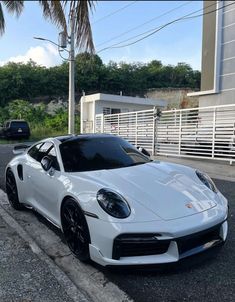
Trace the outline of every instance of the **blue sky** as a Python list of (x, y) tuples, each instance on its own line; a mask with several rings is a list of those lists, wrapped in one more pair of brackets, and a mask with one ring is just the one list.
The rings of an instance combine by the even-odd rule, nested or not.
[[(91, 17), (93, 36), (97, 51), (164, 24), (168, 22), (202, 8), (202, 1), (97, 1), (95, 9)], [(165, 64), (177, 64), (177, 62), (184, 62), (188, 63), (195, 69), (200, 69), (201, 61), (202, 17), (197, 18), (173, 24), (150, 37), (134, 45), (122, 48), (115, 49), (111, 49), (98, 53), (105, 63), (109, 61), (124, 61), (131, 62), (136, 61), (147, 62), (154, 59), (160, 60)], [(21, 61), (25, 62), (31, 58), (40, 65), (51, 66), (58, 64), (62, 61), (57, 52), (57, 49), (52, 45), (46, 42), (34, 40), (33, 36), (45, 37), (56, 42), (59, 30), (51, 22), (43, 20), (41, 9), (36, 1), (26, 1), (25, 10), (18, 20), (5, 12), (6, 26), (6, 32), (0, 39), (0, 63), (1, 65), (8, 61)], [(138, 26), (138, 28), (126, 34), (122, 34)], [(115, 14), (111, 14), (120, 8), (121, 10)], [(154, 20), (144, 25), (140, 25), (153, 19)], [(114, 40), (104, 43), (113, 38)], [(172, 13), (168, 11), (175, 9)], [(104, 17), (110, 14), (112, 16)], [(114, 37), (121, 35), (119, 38)], [(164, 16), (158, 17), (163, 14)]]

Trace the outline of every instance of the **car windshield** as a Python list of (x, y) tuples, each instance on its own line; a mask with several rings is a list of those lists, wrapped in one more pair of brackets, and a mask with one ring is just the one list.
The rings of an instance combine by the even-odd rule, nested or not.
[(126, 141), (118, 137), (82, 137), (74, 139), (65, 142), (60, 145), (60, 150), (62, 159), (64, 166), (65, 172), (78, 172), (99, 170), (106, 169), (111, 169), (122, 168), (147, 163), (151, 161), (150, 159), (141, 153), (133, 146)]

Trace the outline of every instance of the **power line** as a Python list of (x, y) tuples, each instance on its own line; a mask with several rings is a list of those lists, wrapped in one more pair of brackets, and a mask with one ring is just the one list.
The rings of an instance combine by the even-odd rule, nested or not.
[[(161, 29), (173, 23), (177, 22), (182, 19), (190, 16), (198, 12), (203, 11), (203, 8), (202, 8), (187, 14), (182, 17), (178, 18), (167, 23), (151, 29), (146, 31), (139, 34), (126, 39), (112, 45), (104, 48), (98, 51), (97, 53), (99, 53), (105, 50), (112, 48), (119, 48), (131, 45), (133, 44), (131, 43), (123, 46), (117, 46), (123, 43), (127, 42), (131, 40), (144, 35), (147, 34), (147, 35), (134, 42), (133, 43), (134, 44), (152, 35), (156, 32), (157, 32)], [(209, 5), (205, 8), (208, 8), (215, 5), (214, 4), (214, 3)]]
[(101, 43), (96, 46), (98, 47), (109, 42), (114, 40), (135, 30), (139, 28), (156, 20), (159, 19), (164, 16), (170, 13), (179, 9), (184, 6), (188, 5), (189, 4), (194, 1), (189, 1), (187, 2), (182, 4), (166, 12), (151, 19), (141, 24), (126, 31)]
[(133, 2), (129, 3), (126, 5), (114, 11), (107, 15), (106, 15), (103, 17), (93, 22), (92, 21), (92, 25), (93, 25), (106, 19), (113, 15), (118, 13), (123, 10), (131, 6), (137, 2), (139, 1), (131, 1)]
[[(163, 25), (156, 28), (140, 34), (125, 40), (110, 46), (100, 50), (96, 53), (99, 53), (105, 50), (113, 48), (121, 48), (129, 46), (141, 41), (158, 32), (164, 28), (172, 24), (180, 21), (184, 21), (188, 19), (191, 19), (206, 15), (217, 11), (221, 9), (232, 5), (235, 4), (235, 2), (231, 3), (230, 3), (212, 11), (201, 14), (194, 16), (188, 17), (193, 14), (194, 14), (199, 11), (204, 10), (202, 9), (198, 10), (181, 17), (171, 21)], [(142, 35), (150, 31), (152, 32), (139, 39), (133, 42), (124, 45), (116, 46), (122, 43)], [(214, 3), (210, 5), (205, 8), (208, 8), (214, 5)]]

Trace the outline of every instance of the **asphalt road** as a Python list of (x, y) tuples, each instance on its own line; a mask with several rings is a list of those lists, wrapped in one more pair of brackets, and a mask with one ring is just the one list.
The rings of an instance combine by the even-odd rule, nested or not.
[[(103, 271), (108, 280), (112, 281), (130, 296), (135, 302), (148, 302), (165, 301), (169, 302), (188, 301), (220, 301), (235, 301), (235, 229), (235, 182), (215, 180), (215, 182), (220, 191), (227, 197), (230, 203), (229, 223), (230, 229), (227, 242), (222, 248), (212, 250), (208, 252), (185, 259), (178, 263), (173, 265), (155, 266), (140, 268), (131, 268), (105, 269), (95, 265), (98, 269)], [(7, 162), (12, 156), (12, 146), (0, 146), (0, 188), (3, 188), (3, 174)]]

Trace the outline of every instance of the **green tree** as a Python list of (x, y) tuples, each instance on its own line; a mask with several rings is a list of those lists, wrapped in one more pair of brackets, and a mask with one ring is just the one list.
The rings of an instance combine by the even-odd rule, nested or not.
[[(116, 94), (123, 90), (123, 95), (138, 95), (143, 96), (148, 89), (171, 87), (186, 88), (184, 87), (195, 88), (200, 88), (200, 72), (192, 69), (191, 66), (185, 63), (180, 63), (175, 66), (171, 65), (163, 65), (160, 61), (154, 60), (148, 63), (139, 63), (141, 62), (131, 63), (121, 62), (119, 63), (110, 61), (108, 64), (104, 64), (99, 56), (85, 52), (76, 56), (75, 79), (75, 86), (78, 99), (83, 90), (88, 94), (97, 92), (112, 93)], [(19, 63), (8, 63), (0, 68), (0, 106), (4, 107), (11, 101), (17, 99), (23, 99), (32, 102), (44, 101), (47, 102), (55, 98), (60, 97), (67, 98), (68, 88), (68, 63), (66, 62), (60, 65), (48, 68), (40, 66), (30, 60), (27, 64)]]
[(19, 119), (32, 120), (34, 116), (33, 113), (33, 105), (26, 101), (22, 100), (17, 100), (10, 102), (8, 107), (9, 117), (12, 119)]
[(2, 125), (6, 122), (5, 121), (9, 119), (9, 112), (7, 107), (3, 107), (2, 109), (1, 107), (0, 114), (0, 125)]
[(82, 93), (82, 91), (89, 92), (96, 92), (100, 91), (102, 78), (101, 79), (103, 63), (101, 59), (98, 55), (94, 55), (87, 52), (79, 54), (78, 54), (75, 59), (75, 81), (76, 85), (75, 87), (76, 91)]

